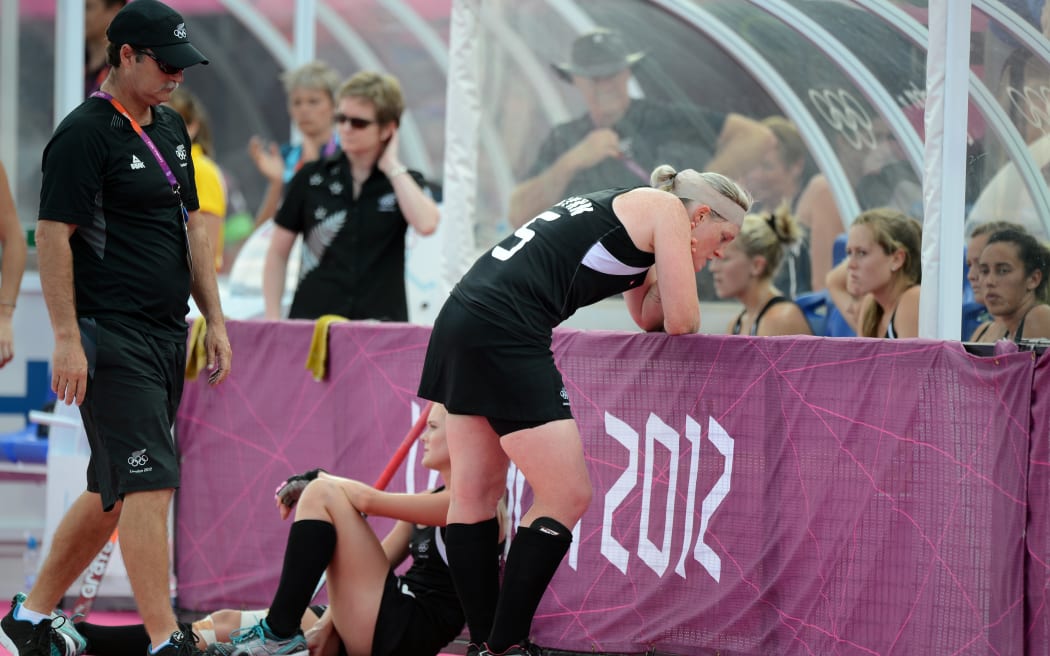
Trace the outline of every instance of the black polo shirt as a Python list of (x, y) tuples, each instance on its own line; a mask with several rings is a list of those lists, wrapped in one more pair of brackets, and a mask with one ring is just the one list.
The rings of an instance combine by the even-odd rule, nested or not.
[[(648, 185), (650, 172), (658, 165), (669, 164), (680, 170), (688, 168), (702, 170), (713, 156), (725, 121), (725, 114), (691, 105), (673, 105), (642, 99), (631, 100), (628, 112), (611, 128), (619, 135), (621, 150), (641, 168), (634, 171), (619, 158), (608, 158), (590, 168), (578, 172), (569, 183), (563, 195), (567, 197), (612, 188)], [(590, 115), (586, 114), (569, 122), (554, 127), (540, 147), (529, 177), (538, 175), (595, 129)]]
[[(185, 226), (175, 195), (154, 155), (129, 124), (106, 99), (88, 98), (62, 121), (43, 152), (39, 218), (78, 225), (71, 240), (77, 316), (118, 321), (170, 341), (185, 341), (191, 275), (187, 266)], [(153, 122), (143, 127), (180, 183), (182, 198), (188, 210), (199, 209), (190, 154), (191, 141), (181, 117), (168, 107), (153, 107)]]
[[(290, 181), (287, 194), (275, 218), (277, 224), (304, 237), (299, 283), (288, 318), (315, 319), (326, 314), (335, 314), (351, 319), (408, 320), (407, 300), (404, 277), (406, 220), (397, 203), (396, 195), (388, 178), (377, 167), (363, 184), (358, 199), (353, 199), (353, 182), (349, 160), (342, 151), (329, 157), (305, 164)], [(411, 170), (412, 177), (423, 187), (424, 181), (420, 173)]]

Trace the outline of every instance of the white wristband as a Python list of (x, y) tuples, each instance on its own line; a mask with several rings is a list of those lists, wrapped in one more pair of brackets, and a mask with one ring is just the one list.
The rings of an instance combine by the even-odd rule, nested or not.
[(385, 173), (389, 180), (395, 177), (408, 172), (408, 166), (400, 165)]

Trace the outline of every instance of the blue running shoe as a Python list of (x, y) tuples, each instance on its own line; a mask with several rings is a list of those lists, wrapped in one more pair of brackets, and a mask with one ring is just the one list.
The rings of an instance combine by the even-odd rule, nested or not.
[(302, 634), (298, 632), (289, 638), (281, 638), (273, 634), (264, 619), (254, 626), (236, 631), (231, 634), (231, 643), (217, 643), (210, 645), (205, 654), (209, 656), (308, 656), (309, 652), (306, 640)]

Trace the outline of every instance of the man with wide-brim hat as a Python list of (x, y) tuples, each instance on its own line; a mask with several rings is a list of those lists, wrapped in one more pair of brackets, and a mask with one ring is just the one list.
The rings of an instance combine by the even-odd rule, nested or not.
[(631, 51), (626, 45), (621, 35), (617, 31), (600, 28), (578, 37), (573, 44), (570, 61), (550, 64), (566, 82), (572, 82), (574, 76), (589, 78), (602, 78), (618, 73), (633, 66), (645, 57), (645, 51)]
[(47, 558), (27, 596), (16, 595), (11, 612), (0, 620), (0, 641), (17, 656), (80, 656), (86, 645), (68, 620), (51, 615), (61, 597), (104, 546), (119, 524), (120, 549), (139, 613), (149, 634), (150, 653), (166, 656), (200, 655), (191, 633), (178, 626), (170, 604), (168, 508), (180, 480), (179, 457), (171, 432), (181, 397), (186, 359), (188, 296), (192, 294), (206, 321), (205, 347), (212, 386), (224, 381), (230, 370), (231, 352), (219, 299), (205, 219), (200, 213), (190, 155), (192, 143), (180, 114), (163, 104), (184, 80), (184, 69), (208, 61), (192, 43), (181, 14), (157, 0), (133, 0), (114, 17), (108, 29), (107, 59), (111, 69), (100, 88), (62, 120), (43, 152), (39, 218), (36, 231), (41, 285), (55, 335), (52, 386), (59, 402), (79, 405), (91, 452), (86, 489), (72, 504), (58, 526)]
[(648, 183), (650, 171), (663, 162), (681, 169), (712, 170), (736, 178), (754, 166), (775, 142), (772, 132), (756, 121), (736, 113), (727, 114), (692, 105), (663, 103), (646, 99), (631, 99), (627, 87), (633, 76), (644, 82), (644, 67), (653, 66), (643, 49), (631, 46), (619, 31), (599, 27), (575, 38), (568, 61), (550, 64), (559, 77), (575, 86), (587, 106), (587, 114), (555, 127), (541, 145), (528, 177), (512, 192), (508, 220), (517, 227), (566, 196), (615, 187), (629, 187)]

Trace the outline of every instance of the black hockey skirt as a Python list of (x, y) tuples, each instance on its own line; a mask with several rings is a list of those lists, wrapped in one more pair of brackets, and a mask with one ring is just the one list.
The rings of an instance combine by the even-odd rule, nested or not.
[(443, 404), (450, 413), (540, 424), (572, 417), (567, 394), (560, 373), (555, 365), (549, 341), (524, 339), (493, 320), (480, 318), (455, 297), (449, 296), (437, 318), (430, 337), (419, 389), (419, 396)]

